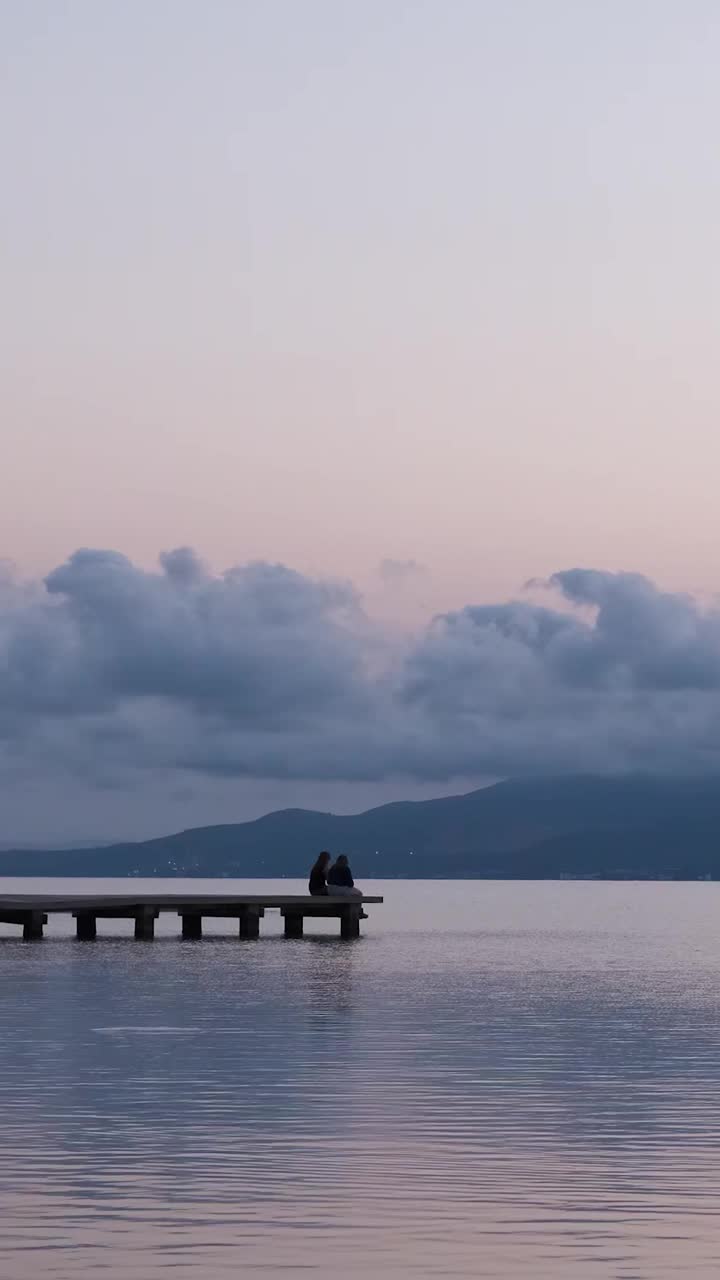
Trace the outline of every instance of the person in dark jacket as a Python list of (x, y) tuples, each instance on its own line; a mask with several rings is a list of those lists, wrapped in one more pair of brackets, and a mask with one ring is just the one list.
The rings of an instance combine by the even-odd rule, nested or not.
[(327, 877), (328, 892), (333, 895), (350, 896), (362, 896), (361, 890), (355, 888), (351, 870), (346, 855), (340, 854), (329, 871)]
[(323, 851), (319, 855), (311, 870), (309, 880), (309, 893), (314, 896), (327, 895), (328, 891), (327, 886), (327, 870), (331, 860), (331, 856), (327, 851)]

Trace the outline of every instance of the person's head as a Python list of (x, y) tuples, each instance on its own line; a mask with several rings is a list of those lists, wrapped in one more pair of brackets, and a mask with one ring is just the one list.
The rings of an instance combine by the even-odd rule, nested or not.
[(337, 857), (335, 865), (340, 868), (348, 867), (348, 860), (347, 855), (341, 854)]
[(331, 860), (331, 856), (329, 852), (323, 851), (319, 854), (312, 870), (324, 871), (326, 870)]

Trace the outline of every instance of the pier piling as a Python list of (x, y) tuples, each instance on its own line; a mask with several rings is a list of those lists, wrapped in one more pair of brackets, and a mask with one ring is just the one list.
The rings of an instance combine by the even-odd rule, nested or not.
[(23, 921), (23, 940), (28, 941), (39, 940), (43, 938), (43, 927), (47, 922), (47, 917), (41, 910), (33, 910), (26, 912)]
[(248, 909), (241, 912), (239, 916), (239, 937), (242, 939), (257, 939), (260, 935), (260, 917), (265, 914), (263, 909)]
[(182, 938), (188, 940), (197, 940), (202, 938), (202, 916), (198, 913), (187, 913), (182, 915)]
[(79, 940), (86, 941), (92, 941), (96, 939), (97, 935), (97, 925), (96, 916), (89, 912), (75, 912), (76, 924), (76, 935)]
[(360, 937), (360, 930), (361, 908), (358, 906), (352, 906), (343, 911), (341, 918), (341, 937), (346, 940), (351, 940)]
[(304, 919), (303, 914), (284, 912), (284, 926), (285, 937), (294, 939), (303, 937)]
[(134, 933), (136, 940), (152, 940), (154, 937), (154, 926), (156, 915), (156, 911), (151, 907), (147, 906), (143, 906), (138, 909), (135, 918), (135, 926)]

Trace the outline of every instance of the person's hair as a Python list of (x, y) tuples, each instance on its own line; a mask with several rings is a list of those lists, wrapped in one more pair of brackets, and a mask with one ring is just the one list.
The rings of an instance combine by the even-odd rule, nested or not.
[(324, 871), (331, 859), (330, 853), (326, 851), (322, 851), (318, 856), (315, 863), (312, 868), (312, 871)]
[(336, 857), (335, 865), (338, 866), (344, 867), (348, 865), (348, 860), (347, 855), (341, 854)]

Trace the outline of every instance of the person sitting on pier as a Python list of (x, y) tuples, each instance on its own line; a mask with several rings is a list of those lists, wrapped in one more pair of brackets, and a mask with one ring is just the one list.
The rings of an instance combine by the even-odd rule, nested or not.
[(323, 896), (328, 894), (327, 883), (327, 870), (331, 860), (331, 856), (327, 851), (323, 851), (319, 855), (311, 870), (309, 880), (309, 893), (314, 896)]
[(329, 871), (327, 877), (328, 892), (333, 895), (361, 897), (363, 892), (355, 887), (350, 866), (346, 855), (340, 854)]

